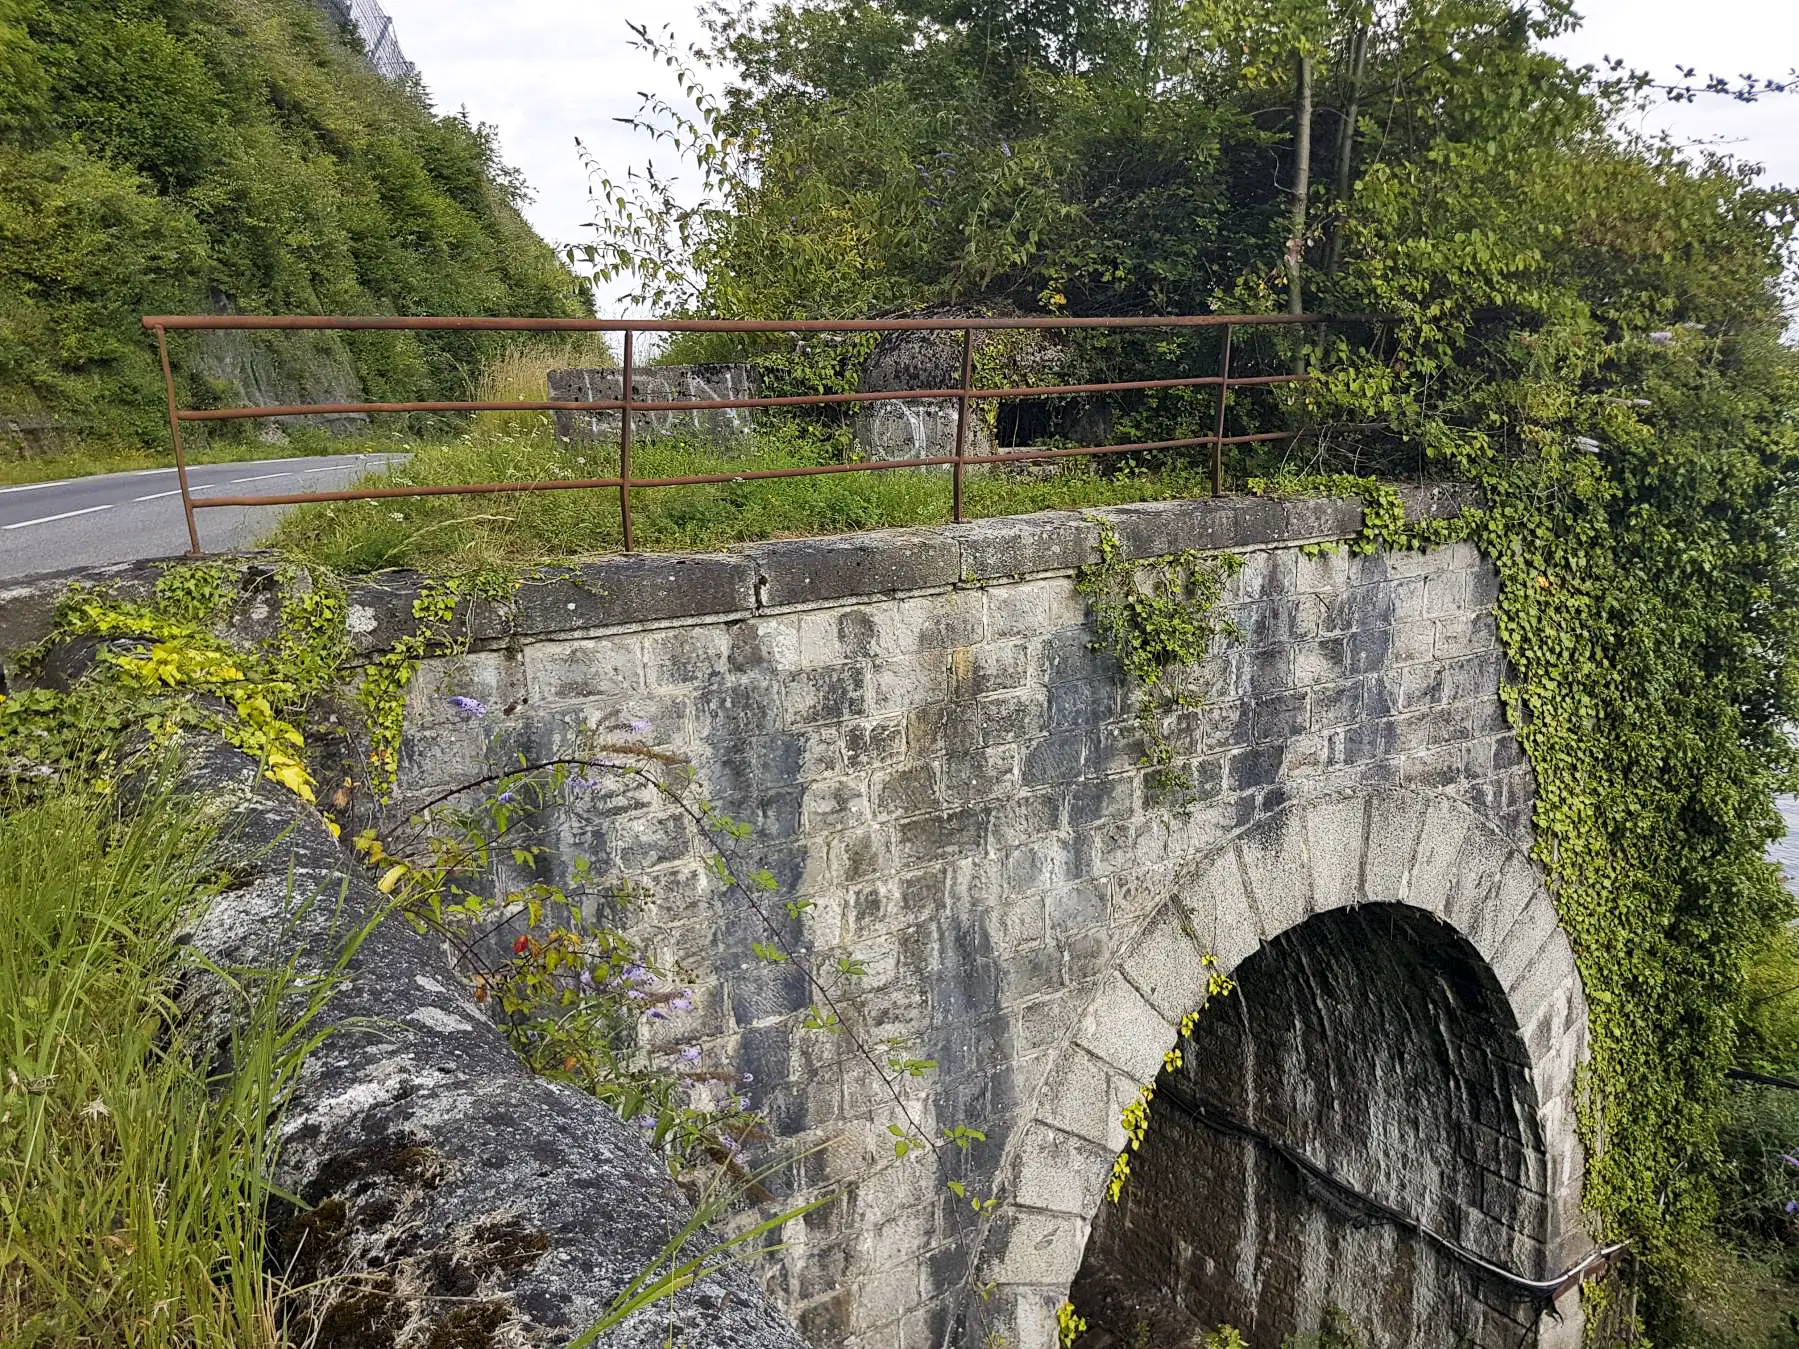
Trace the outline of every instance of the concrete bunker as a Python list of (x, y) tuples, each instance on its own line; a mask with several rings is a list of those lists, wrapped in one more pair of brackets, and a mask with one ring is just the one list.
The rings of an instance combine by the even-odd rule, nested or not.
[(1189, 1345), (1220, 1324), (1234, 1325), (1256, 1346), (1337, 1325), (1364, 1343), (1403, 1345), (1515, 1345), (1535, 1330), (1540, 1301), (1467, 1256), (1538, 1279), (1547, 1275), (1545, 1155), (1529, 1058), (1501, 989), (1477, 951), (1449, 925), (1421, 910), (1385, 904), (1316, 914), (1272, 939), (1237, 968), (1235, 992), (1212, 1001), (1180, 1043), (1181, 1063), (1159, 1074), (1146, 1137), (1117, 1203), (1101, 1203), (1071, 1295), (1096, 1345)]

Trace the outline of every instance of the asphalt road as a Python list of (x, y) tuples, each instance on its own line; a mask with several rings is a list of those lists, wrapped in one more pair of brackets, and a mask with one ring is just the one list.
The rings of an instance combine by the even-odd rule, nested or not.
[[(14, 577), (71, 568), (182, 555), (189, 547), (174, 467), (0, 488), (0, 577)], [(190, 466), (189, 483), (196, 497), (328, 490), (345, 487), (403, 455), (353, 454)], [(202, 548), (209, 552), (251, 547), (266, 537), (287, 507), (226, 507), (196, 512)]]

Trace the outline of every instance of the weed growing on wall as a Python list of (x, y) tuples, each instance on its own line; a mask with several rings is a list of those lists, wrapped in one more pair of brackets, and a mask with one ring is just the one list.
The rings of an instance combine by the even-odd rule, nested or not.
[(1074, 587), (1089, 600), (1096, 635), (1091, 647), (1110, 652), (1119, 662), (1136, 695), (1136, 716), (1151, 788), (1178, 800), (1192, 789), (1191, 778), (1178, 764), (1176, 749), (1162, 729), (1167, 716), (1198, 706), (1196, 678), (1216, 638), (1238, 636), (1235, 626), (1218, 613), (1226, 581), (1242, 569), (1243, 558), (1231, 552), (1203, 553), (1193, 550), (1147, 560), (1130, 559), (1110, 522), (1090, 516), (1098, 526), (1098, 560), (1077, 570)]
[[(1140, 1085), (1138, 1095), (1122, 1110), (1121, 1123), (1126, 1136), (1126, 1145), (1115, 1157), (1108, 1182), (1106, 1194), (1110, 1202), (1117, 1203), (1131, 1175), (1131, 1156), (1140, 1150), (1148, 1132), (1156, 1084), (1152, 1082)], [(1179, 1041), (1164, 1056), (1162, 1070), (1167, 1073), (1180, 1069), (1186, 1060), (1180, 1043), (1190, 1039), (1205, 1006), (1234, 992), (1236, 982), (1221, 970), (1216, 956), (1209, 953), (1201, 958), (1207, 977), (1206, 1003), (1184, 1015), (1179, 1027)]]
[[(599, 877), (585, 856), (560, 854), (551, 868), (542, 812), (599, 793), (603, 778), (637, 781), (658, 763), (651, 751), (616, 745), (614, 758), (519, 767), (426, 807), (384, 839), (371, 827), (351, 841), (404, 918), (449, 946), (476, 1002), (488, 1010), (523, 1060), (542, 1075), (580, 1088), (641, 1129), (678, 1177), (704, 1177), (717, 1168), (745, 1180), (744, 1146), (765, 1137), (760, 1121), (747, 1108), (737, 1071), (706, 1059), (699, 1046), (669, 1039), (695, 1010), (694, 994), (626, 934), (625, 927), (648, 893), (628, 877)], [(552, 870), (568, 875), (566, 884), (547, 878)]]

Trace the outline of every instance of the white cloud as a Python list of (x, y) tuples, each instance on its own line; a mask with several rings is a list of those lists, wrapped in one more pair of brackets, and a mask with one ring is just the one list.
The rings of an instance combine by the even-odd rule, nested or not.
[[(1583, 27), (1556, 45), (1567, 58), (1596, 65), (1609, 56), (1623, 59), (1631, 68), (1647, 70), (1659, 78), (1673, 78), (1678, 67), (1696, 67), (1699, 80), (1714, 73), (1732, 79), (1746, 73), (1777, 79), (1799, 65), (1799, 7), (1786, 0), (1637, 0), (1587, 0), (1579, 6), (1586, 19)], [(1746, 104), (1707, 94), (1691, 104), (1661, 105), (1643, 124), (1647, 132), (1666, 131), (1683, 143), (1708, 145), (1764, 166), (1763, 182), (1799, 186), (1799, 93), (1789, 93)]]
[[(504, 158), (521, 170), (537, 197), (525, 212), (540, 234), (555, 244), (588, 239), (587, 177), (573, 144), (577, 136), (615, 176), (648, 157), (645, 139), (611, 119), (636, 112), (639, 91), (650, 90), (678, 99), (672, 71), (629, 45), (628, 23), (673, 24), (683, 43), (702, 37), (695, 3), (609, 0), (485, 0), (380, 0), (394, 19), (401, 48), (419, 70), (436, 106), (446, 112), (465, 106), (473, 119), (498, 125)], [(618, 313), (617, 302), (601, 297), (602, 312)]]

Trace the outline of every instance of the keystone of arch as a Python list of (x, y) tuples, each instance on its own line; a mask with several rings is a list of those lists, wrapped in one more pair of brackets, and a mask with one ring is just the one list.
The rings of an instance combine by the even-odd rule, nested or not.
[(1516, 844), (1457, 799), (1402, 789), (1293, 803), (1187, 865), (1122, 950), (1122, 957), (1099, 981), (1085, 1012), (1058, 1051), (1005, 1161), (1010, 1211), (993, 1226), (983, 1278), (1009, 1292), (1020, 1344), (1053, 1343), (1054, 1311), (1075, 1278), (1114, 1157), (1125, 1143), (1120, 1114), (1145, 1083), (1154, 1082), (1183, 1015), (1206, 1001), (1206, 954), (1229, 972), (1271, 939), (1318, 913), (1359, 904), (1400, 904), (1424, 911), (1455, 928), (1486, 965), (1528, 1058), (1537, 1132), (1546, 1163), (1532, 1181), (1547, 1202), (1540, 1243), (1547, 1274), (1569, 1266), (1591, 1247), (1579, 1207), (1584, 1158), (1575, 1127), (1575, 1076), (1587, 1050), (1587, 1006), (1572, 951), (1538, 868)]

